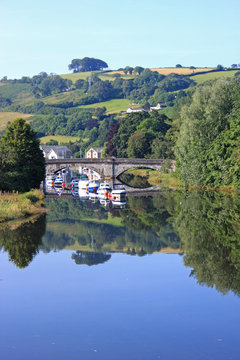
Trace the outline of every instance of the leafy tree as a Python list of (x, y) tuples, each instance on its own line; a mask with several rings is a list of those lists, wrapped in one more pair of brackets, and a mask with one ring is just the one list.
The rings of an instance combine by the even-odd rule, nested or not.
[(224, 70), (224, 66), (220, 64), (218, 64), (216, 68), (217, 71), (223, 71)]
[(107, 63), (99, 59), (98, 59), (86, 57), (82, 59), (73, 59), (71, 63), (68, 67), (70, 69), (68, 70), (73, 70), (73, 72), (83, 72), (92, 71), (103, 70), (104, 68), (108, 68), (108, 67)]
[(80, 89), (84, 91), (85, 93), (88, 89), (88, 83), (87, 81), (82, 79), (78, 79), (75, 83), (75, 85), (76, 89)]
[(229, 185), (233, 183), (237, 186), (240, 186), (239, 161), (239, 143), (240, 127), (239, 123), (240, 115), (240, 104), (239, 100), (240, 90), (240, 84), (236, 81), (226, 81), (220, 80), (214, 84), (203, 86), (195, 92), (190, 106), (184, 106), (181, 112), (181, 123), (180, 132), (175, 150), (178, 161), (180, 175), (186, 184), (190, 184), (216, 187), (222, 185)]
[(180, 64), (176, 64), (176, 68), (182, 68), (182, 65)]
[(144, 158), (145, 156), (149, 151), (149, 144), (145, 135), (143, 135), (140, 131), (136, 131), (129, 139), (128, 142), (127, 153), (128, 157), (139, 158)]
[(136, 66), (134, 69), (134, 73), (140, 75), (144, 70), (144, 68), (140, 66)]
[(36, 135), (29, 124), (24, 119), (16, 119), (7, 127), (6, 132), (0, 139), (0, 146), (2, 177), (0, 180), (0, 188), (3, 190), (15, 190), (25, 192), (33, 188), (38, 188), (45, 175), (45, 163), (42, 151), (40, 149), (39, 145), (39, 140), (36, 139)]

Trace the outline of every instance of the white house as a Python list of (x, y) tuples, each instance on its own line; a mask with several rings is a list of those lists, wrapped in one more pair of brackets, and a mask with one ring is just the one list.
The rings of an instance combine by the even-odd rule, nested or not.
[(53, 145), (55, 146), (44, 145), (40, 145), (40, 147), (43, 152), (44, 157), (48, 159), (61, 159), (72, 158), (72, 153), (70, 150), (67, 146), (61, 146)]
[(143, 112), (147, 111), (143, 108), (128, 108), (126, 112), (127, 113), (129, 114), (130, 113)]
[(151, 105), (150, 110), (150, 111), (155, 110), (159, 110), (166, 107), (166, 105), (162, 103), (158, 103), (157, 106), (153, 107)]
[(89, 149), (86, 153), (86, 158), (102, 158), (103, 147), (93, 147)]

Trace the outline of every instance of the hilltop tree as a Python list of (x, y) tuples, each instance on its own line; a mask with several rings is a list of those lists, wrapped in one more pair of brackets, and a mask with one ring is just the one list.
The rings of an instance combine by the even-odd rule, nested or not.
[(136, 66), (134, 69), (134, 73), (138, 74), (139, 76), (144, 70), (144, 68), (140, 66)]
[(71, 63), (68, 67), (70, 69), (68, 70), (73, 70), (74, 73), (81, 72), (93, 71), (104, 70), (102, 69), (108, 68), (108, 64), (102, 60), (93, 58), (86, 57), (82, 59), (73, 59)]
[(0, 175), (0, 186), (1, 190), (26, 192), (33, 188), (39, 188), (40, 184), (44, 179), (45, 173), (45, 163), (42, 151), (39, 146), (39, 140), (36, 139), (36, 135), (29, 124), (23, 119), (16, 119), (7, 127), (6, 132), (0, 139), (0, 166), (1, 170)]

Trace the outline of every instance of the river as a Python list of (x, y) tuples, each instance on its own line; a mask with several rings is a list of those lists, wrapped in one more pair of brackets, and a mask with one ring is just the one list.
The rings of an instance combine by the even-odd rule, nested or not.
[(124, 207), (113, 207), (110, 203), (104, 204), (94, 201), (58, 196), (44, 200), (49, 211), (47, 215), (21, 223), (12, 223), (0, 229), (0, 292), (1, 296), (0, 317), (0, 360), (73, 360), (81, 359), (116, 360), (129, 359), (134, 360), (171, 359), (186, 360), (239, 359), (240, 305), (240, 201), (238, 197), (211, 192), (203, 193), (195, 191), (185, 192), (164, 191), (150, 196), (129, 196)]

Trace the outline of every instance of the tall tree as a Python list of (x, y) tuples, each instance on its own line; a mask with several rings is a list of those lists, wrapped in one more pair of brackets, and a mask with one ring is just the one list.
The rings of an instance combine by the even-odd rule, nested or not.
[(29, 124), (23, 119), (16, 119), (7, 127), (6, 132), (0, 139), (0, 153), (1, 167), (0, 188), (3, 190), (14, 190), (22, 192), (28, 191), (33, 188), (39, 188), (40, 184), (44, 179), (45, 173), (45, 163), (42, 151), (39, 146), (39, 140), (36, 139), (36, 135)]

